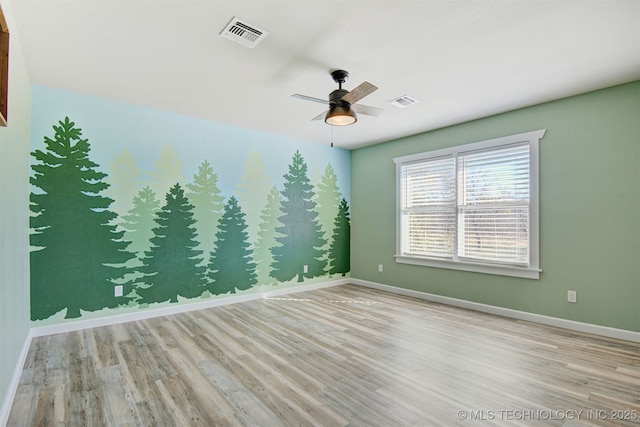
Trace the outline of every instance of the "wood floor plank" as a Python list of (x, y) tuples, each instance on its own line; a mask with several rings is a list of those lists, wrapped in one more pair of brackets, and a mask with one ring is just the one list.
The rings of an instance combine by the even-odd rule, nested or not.
[[(490, 315), (352, 285), (345, 285), (295, 294), (32, 339), (7, 426), (369, 426), (466, 426), (480, 420), (482, 425), (633, 426), (640, 424), (640, 344)], [(626, 418), (613, 420), (612, 416), (626, 414)], [(557, 416), (569, 413), (571, 418)]]
[(120, 362), (119, 366), (122, 368), (122, 374), (127, 386), (128, 390), (131, 390), (132, 396), (135, 402), (149, 399), (157, 396), (158, 391), (152, 376), (148, 371), (146, 366), (140, 353), (144, 349), (136, 347), (132, 340), (120, 341), (116, 351)]
[[(170, 427), (175, 427), (177, 426), (175, 417), (167, 410), (167, 408), (159, 398), (154, 398), (145, 400), (136, 403), (136, 416), (139, 417), (141, 426)], [(115, 424), (124, 426), (131, 425), (136, 425), (134, 424), (125, 424)]]
[(109, 366), (105, 368), (99, 369), (98, 376), (100, 383), (100, 389), (103, 396), (103, 400), (105, 419), (105, 424), (110, 426), (125, 425), (132, 425), (137, 426), (144, 425), (139, 415), (137, 408), (130, 392), (124, 385), (125, 380), (122, 377), (122, 373), (119, 366)]

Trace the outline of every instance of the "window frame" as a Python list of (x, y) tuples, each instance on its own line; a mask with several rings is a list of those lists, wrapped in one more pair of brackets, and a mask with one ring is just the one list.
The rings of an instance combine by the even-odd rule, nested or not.
[[(435, 150), (399, 157), (393, 158), (396, 168), (396, 250), (395, 259), (397, 263), (458, 270), (533, 279), (539, 279), (540, 272), (539, 241), (539, 142), (544, 136), (546, 129), (533, 131)], [(446, 259), (402, 253), (402, 169), (404, 165), (451, 155), (457, 156), (461, 154), (480, 150), (495, 149), (525, 142), (529, 147), (529, 260), (528, 265), (524, 266), (458, 259), (454, 252), (454, 259)], [(457, 245), (458, 219), (458, 197), (456, 196), (456, 229), (454, 237), (455, 245)], [(458, 191), (456, 184), (456, 195)]]
[(0, 8), (0, 126), (4, 127), (8, 126), (8, 103), (9, 57), (9, 29), (5, 20), (1, 7)]

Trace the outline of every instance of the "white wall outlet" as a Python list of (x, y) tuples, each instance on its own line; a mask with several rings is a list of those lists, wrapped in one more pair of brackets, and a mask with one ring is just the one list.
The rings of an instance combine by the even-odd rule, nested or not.
[(114, 296), (117, 297), (122, 297), (123, 295), (123, 286), (121, 285), (116, 285), (114, 288)]
[(379, 264), (378, 266), (378, 270), (379, 272), (383, 272), (383, 264)]
[(303, 273), (308, 273), (308, 265), (304, 265), (303, 268)]
[(577, 295), (576, 291), (569, 290), (567, 293), (567, 301), (572, 303), (576, 303), (577, 301)]

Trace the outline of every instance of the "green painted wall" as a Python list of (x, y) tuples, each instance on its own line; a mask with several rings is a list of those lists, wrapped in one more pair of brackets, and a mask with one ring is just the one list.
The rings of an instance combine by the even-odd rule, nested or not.
[[(559, 318), (640, 332), (640, 81), (628, 84), (543, 104), (353, 151), (351, 159), (352, 229), (351, 277), (378, 283)], [(540, 144), (540, 208), (541, 280), (531, 280), (399, 264), (395, 264), (395, 169), (391, 158), (528, 131), (548, 129)], [(577, 290), (577, 303), (567, 303), (567, 290)], [(378, 273), (378, 264), (384, 264), (384, 273)]]
[[(28, 335), (30, 326), (29, 315), (29, 264), (28, 229), (28, 176), (30, 100), (30, 85), (18, 36), (14, 30), (10, 3), (5, 0), (0, 2), (10, 33), (10, 50), (8, 116), (9, 122), (7, 127), (0, 127), (0, 403), (4, 401), (24, 343)], [(0, 425), (4, 421), (0, 412)]]

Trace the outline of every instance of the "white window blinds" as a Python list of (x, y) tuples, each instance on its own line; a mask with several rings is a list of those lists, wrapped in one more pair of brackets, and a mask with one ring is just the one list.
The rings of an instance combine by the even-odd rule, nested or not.
[(501, 270), (529, 270), (520, 277), (538, 278), (538, 196), (537, 192), (538, 168), (538, 140), (545, 134), (543, 130), (394, 159), (397, 165), (398, 195), (398, 246), (396, 259), (400, 262), (486, 272), (495, 272), (482, 269), (451, 267), (450, 263), (472, 265), (491, 265), (499, 270), (496, 274), (509, 274)]
[(402, 169), (402, 180), (404, 184), (402, 188), (404, 236), (403, 240), (405, 253), (438, 257), (451, 257), (454, 252), (454, 243), (456, 215), (455, 160), (454, 156), (449, 156), (406, 165)]
[(458, 256), (471, 259), (528, 266), (529, 258), (529, 241), (528, 237), (529, 223), (529, 144), (519, 144), (514, 146), (459, 154), (458, 159)]

